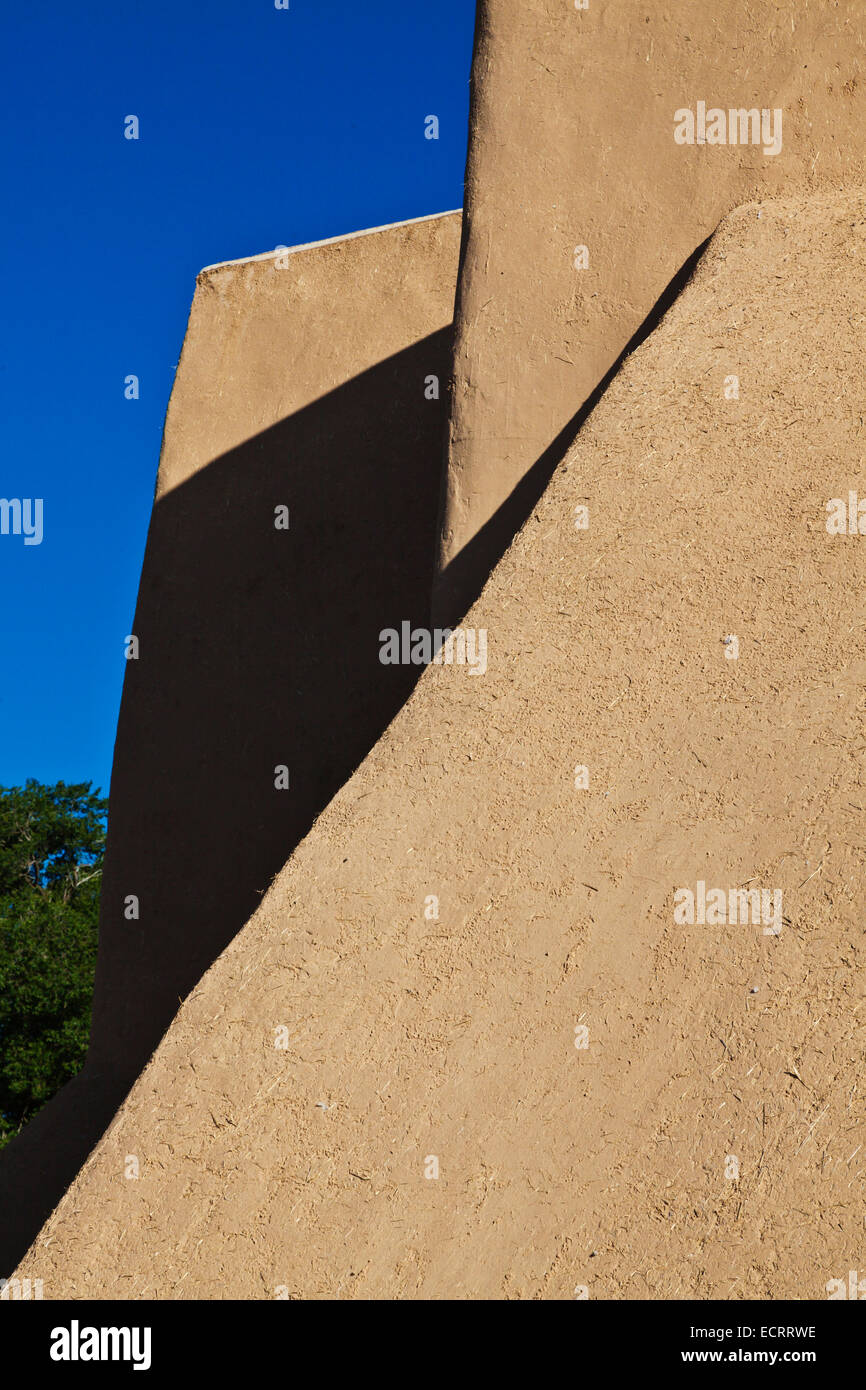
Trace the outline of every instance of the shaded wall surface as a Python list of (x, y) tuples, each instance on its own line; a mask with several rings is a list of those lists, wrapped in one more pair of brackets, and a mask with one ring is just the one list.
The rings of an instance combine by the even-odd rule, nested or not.
[[(53, 1298), (574, 1299), (580, 1285), (592, 1299), (818, 1299), (861, 1258), (866, 1174), (863, 775), (866, 538), (827, 534), (827, 498), (866, 493), (863, 439), (866, 201), (862, 196), (744, 206), (722, 225), (681, 297), (612, 383), (467, 619), (489, 633), (487, 672), (431, 663), (395, 720), (288, 861), (254, 915), (183, 1004), (150, 1064), (20, 1268)], [(783, 893), (779, 935), (755, 921), (685, 921), (675, 913), (680, 891), (697, 883)], [(731, 365), (742, 374), (739, 400), (723, 392)], [(127, 1153), (140, 1161), (138, 1181), (123, 1177)], [(738, 634), (738, 659), (727, 659), (724, 634)], [(589, 528), (575, 528), (576, 506), (589, 506)]]
[[(449, 434), (449, 458), (438, 554), (437, 617), (459, 620), (515, 528), (483, 528), (574, 416), (631, 338), (677, 270), (732, 208), (752, 198), (841, 184), (862, 176), (866, 123), (863, 98), (866, 9), (861, 0), (817, 4), (690, 0), (651, 6), (632, 0), (592, 0), (584, 11), (563, 0), (479, 0), (473, 70), (463, 258), (455, 320), (455, 387)], [(762, 145), (677, 144), (674, 114), (701, 102), (708, 108), (783, 111), (781, 152), (767, 155)], [(548, 474), (568, 442), (561, 438), (549, 461)], [(587, 248), (587, 268), (575, 266), (578, 247)]]
[[(200, 274), (169, 408), (134, 625), (140, 655), (127, 666), (114, 758), (91, 1046), (86, 1069), (9, 1148), (0, 1167), (0, 1273), (11, 1268), (86, 1156), (190, 989), (254, 910), (272, 878), (405, 701), (419, 668), (380, 665), (378, 633), (385, 626), (427, 621), (445, 424), (461, 216), (448, 214), (284, 253), (210, 268)], [(275, 508), (288, 507), (289, 529), (275, 529)], [(277, 789), (275, 768), (287, 767), (289, 788)]]

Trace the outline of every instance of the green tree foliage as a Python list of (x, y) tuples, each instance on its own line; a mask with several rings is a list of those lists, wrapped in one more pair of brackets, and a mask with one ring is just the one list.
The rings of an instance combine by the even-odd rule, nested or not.
[(96, 955), (98, 913), (107, 804), (89, 784), (44, 786), (30, 779), (24, 787), (0, 788), (0, 1149), (83, 1065), (88, 1042)]

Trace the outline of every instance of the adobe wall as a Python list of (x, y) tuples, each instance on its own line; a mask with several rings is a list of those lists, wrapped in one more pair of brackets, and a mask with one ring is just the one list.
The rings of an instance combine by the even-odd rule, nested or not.
[[(539, 459), (547, 477), (569, 441), (561, 435), (641, 324), (678, 269), (732, 208), (755, 197), (862, 180), (866, 127), (862, 101), (866, 7), (858, 0), (818, 4), (691, 0), (652, 6), (635, 0), (592, 0), (580, 11), (568, 0), (478, 0), (466, 197), (466, 243), (456, 314), (455, 392), (449, 432), (449, 459), (439, 543), (438, 618), (457, 621), (529, 507), (497, 529), (496, 513)], [(674, 114), (701, 101), (709, 108), (782, 109), (782, 149), (768, 156), (762, 145), (678, 144)], [(577, 247), (586, 247), (588, 267), (575, 268)]]
[[(460, 213), (450, 213), (294, 250), (208, 268), (199, 275), (166, 422), (156, 492), (132, 630), (140, 653), (127, 663), (114, 755), (91, 1046), (86, 1067), (5, 1151), (0, 1166), (0, 1274), (11, 1269), (80, 1166), (190, 990), (255, 909), (278, 869), (402, 706), (417, 678), (419, 668), (380, 665), (378, 632), (404, 619), (427, 623), (451, 361), (451, 327), (461, 228)], [(275, 529), (275, 508), (288, 507), (288, 529)], [(276, 787), (276, 767), (287, 767), (289, 788)]]

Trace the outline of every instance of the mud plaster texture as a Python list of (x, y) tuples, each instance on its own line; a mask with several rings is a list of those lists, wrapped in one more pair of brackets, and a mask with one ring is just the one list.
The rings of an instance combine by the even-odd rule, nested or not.
[[(208, 268), (200, 274), (167, 416), (154, 504), (133, 626), (140, 654), (127, 664), (114, 756), (91, 1045), (86, 1067), (4, 1152), (0, 1165), (0, 1271), (16, 1263), (100, 1136), (190, 990), (258, 905), (271, 880), (337, 790), (353, 772), (411, 692), (419, 669), (381, 666), (375, 636), (383, 626), (428, 618), (448, 402), (452, 322), (461, 219), (453, 213), (302, 249)], [(275, 768), (288, 768), (289, 791), (275, 788)], [(288, 507), (288, 529), (275, 529), (276, 507)], [(431, 375), (439, 379), (438, 399), (424, 387)]]
[[(592, 1298), (818, 1298), (862, 1256), (864, 1156), (862, 875), (866, 540), (826, 533), (826, 501), (866, 487), (863, 412), (866, 198), (859, 192), (745, 204), (721, 224), (690, 283), (653, 334), (624, 364), (466, 619), (489, 634), (488, 672), (432, 665), (378, 743), (291, 856), (248, 923), (185, 1001), (151, 1063), (22, 1263), (19, 1275), (44, 1279), (45, 1297), (108, 1298), (571, 1298), (582, 1285)], [(677, 925), (673, 895), (699, 882), (783, 890), (784, 925), (776, 937), (753, 925)], [(575, 767), (588, 767), (589, 787), (575, 786)], [(138, 1179), (124, 1177), (130, 1154), (141, 1165)], [(588, 507), (589, 527), (577, 529), (575, 508)], [(739, 376), (739, 399), (725, 396), (730, 375)]]
[[(683, 0), (654, 6), (634, 0), (593, 0), (584, 12), (564, 0), (478, 0), (465, 206), (466, 226), (456, 317), (455, 383), (435, 610), (441, 621), (459, 621), (498, 557), (498, 537), (484, 532), (506, 500), (569, 423), (646, 317), (672, 277), (733, 207), (752, 199), (864, 183), (866, 10), (861, 0), (824, 3)], [(708, 108), (782, 109), (782, 150), (768, 157), (760, 145), (677, 145), (674, 113), (703, 101)], [(588, 268), (575, 269), (575, 248), (587, 249)]]

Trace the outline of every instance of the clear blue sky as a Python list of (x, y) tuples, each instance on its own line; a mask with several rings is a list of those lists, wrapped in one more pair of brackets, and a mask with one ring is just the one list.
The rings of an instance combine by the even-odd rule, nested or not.
[[(289, 11), (277, 11), (272, 0), (155, 1), (92, 0), (84, 7), (59, 0), (9, 6), (2, 24), (0, 182), (4, 194), (0, 390), (3, 435), (0, 498), (44, 498), (44, 539), (26, 547), (21, 536), (0, 535), (0, 783), (93, 781), (107, 793), (124, 664), (123, 639), (131, 627), (165, 413), (198, 270), (207, 264), (462, 206), (474, 0), (292, 0)], [(124, 117), (140, 117), (140, 140), (124, 140)], [(140, 400), (124, 400), (124, 377), (140, 377)], [(424, 139), (424, 117), (440, 117), (440, 140)]]

